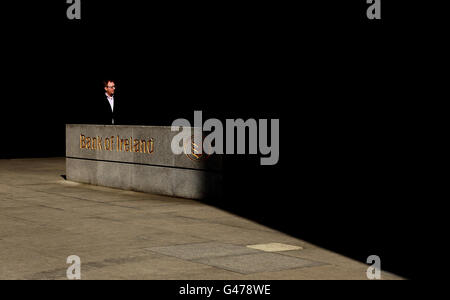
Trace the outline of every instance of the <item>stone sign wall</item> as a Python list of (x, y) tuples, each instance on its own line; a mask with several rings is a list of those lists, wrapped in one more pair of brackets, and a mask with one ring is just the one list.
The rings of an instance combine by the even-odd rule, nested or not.
[[(218, 155), (201, 155), (185, 154), (175, 155), (171, 149), (172, 138), (179, 132), (172, 132), (169, 126), (121, 126), (99, 125), (84, 125), (68, 124), (66, 128), (66, 175), (68, 180), (84, 183), (159, 194), (195, 199), (201, 199), (220, 195), (222, 187), (222, 157)], [(192, 145), (183, 145), (188, 148)]]

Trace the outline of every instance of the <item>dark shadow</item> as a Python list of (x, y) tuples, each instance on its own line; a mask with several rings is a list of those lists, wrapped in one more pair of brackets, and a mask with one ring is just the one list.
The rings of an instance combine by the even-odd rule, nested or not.
[[(224, 194), (222, 198), (209, 199), (202, 201), (208, 204), (285, 233), (292, 236), (364, 263), (370, 255), (378, 255), (382, 261), (382, 269), (407, 278), (415, 278), (417, 265), (410, 263), (414, 254), (411, 250), (415, 243), (415, 234), (414, 217), (405, 215), (407, 209), (401, 207), (407, 203), (399, 199), (384, 199), (386, 191), (382, 188), (377, 192), (375, 187), (353, 177), (337, 172), (330, 174), (327, 182), (306, 178), (293, 168), (287, 173), (282, 173), (288, 170), (275, 167), (264, 170), (248, 163), (252, 159), (236, 158), (227, 160), (228, 164), (224, 174)], [(351, 180), (346, 184), (345, 179)], [(267, 243), (276, 242), (268, 240)]]
[(66, 175), (61, 175), (61, 176), (64, 180), (68, 180), (67, 179)]

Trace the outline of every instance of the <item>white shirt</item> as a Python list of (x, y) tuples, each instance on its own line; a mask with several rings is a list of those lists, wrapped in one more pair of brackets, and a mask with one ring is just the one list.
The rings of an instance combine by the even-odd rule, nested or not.
[(110, 97), (106, 92), (105, 94), (106, 96), (108, 101), (109, 101), (111, 108), (112, 111), (114, 111), (114, 96), (112, 96)]

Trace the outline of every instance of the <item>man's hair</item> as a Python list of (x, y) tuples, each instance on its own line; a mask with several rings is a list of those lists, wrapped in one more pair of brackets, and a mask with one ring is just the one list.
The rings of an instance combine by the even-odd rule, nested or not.
[(104, 87), (107, 87), (109, 82), (114, 82), (115, 84), (115, 80), (109, 79), (108, 80), (104, 80), (103, 83)]

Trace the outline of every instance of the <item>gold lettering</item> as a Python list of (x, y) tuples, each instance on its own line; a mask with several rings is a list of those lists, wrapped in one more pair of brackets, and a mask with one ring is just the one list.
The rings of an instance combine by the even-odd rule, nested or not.
[(105, 138), (105, 150), (109, 151), (111, 146), (111, 142), (109, 138)]
[(150, 154), (154, 152), (154, 140), (153, 138), (149, 140), (148, 143), (148, 153)]
[(128, 152), (130, 151), (130, 146), (128, 138), (127, 140), (126, 138), (124, 142), (125, 144), (125, 151)]
[(140, 143), (140, 147), (139, 145), (140, 151), (141, 153), (145, 153), (147, 152), (146, 149), (146, 142), (145, 140), (141, 140)]
[(86, 148), (88, 149), (92, 149), (91, 146), (91, 139), (92, 138), (88, 137), (86, 139)]
[(114, 136), (111, 136), (111, 143), (110, 150), (112, 151), (113, 150), (114, 140)]
[(140, 140), (136, 139), (135, 138), (133, 146), (134, 152), (140, 152), (139, 145), (139, 141)]
[(92, 139), (92, 148), (93, 150), (97, 150), (97, 138), (95, 137), (93, 138)]
[(97, 137), (98, 141), (98, 146), (97, 147), (99, 151), (100, 151), (104, 150), (102, 148), (102, 137), (97, 136), (99, 137)]
[(82, 149), (86, 148), (85, 136), (84, 135), (80, 135), (80, 149)]

